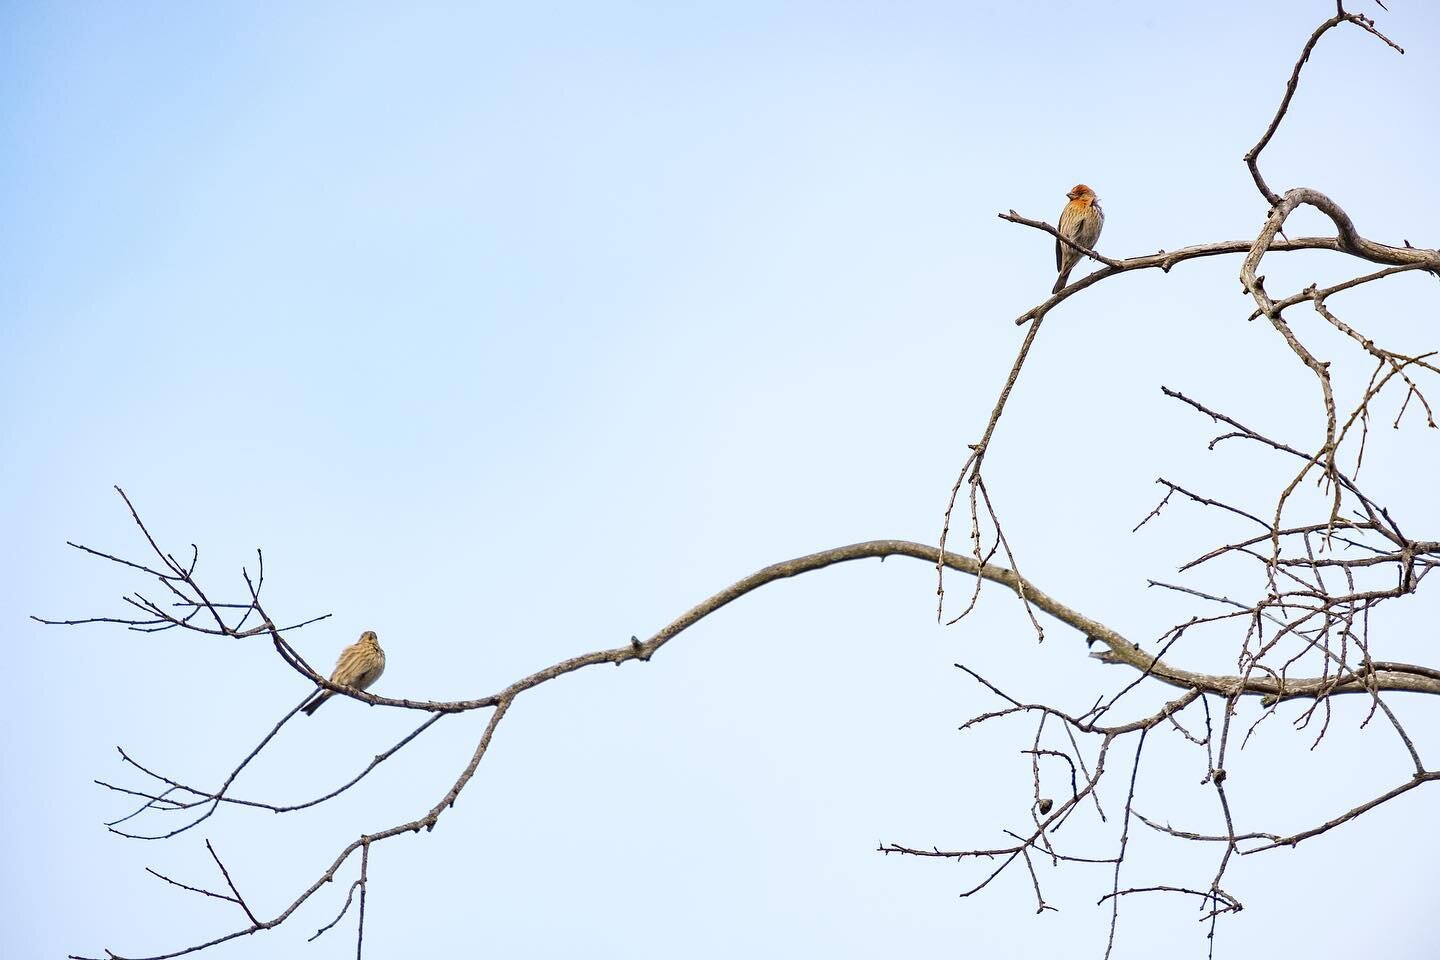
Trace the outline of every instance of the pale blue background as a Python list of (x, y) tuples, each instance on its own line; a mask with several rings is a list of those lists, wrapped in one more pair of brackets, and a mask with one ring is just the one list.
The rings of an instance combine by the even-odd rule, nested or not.
[[(266, 549), (270, 608), (285, 619), (335, 612), (293, 639), (318, 665), (370, 627), (390, 654), (380, 693), (421, 697), (478, 697), (557, 659), (649, 634), (694, 602), (765, 563), (860, 539), (937, 539), (947, 489), (984, 420), (1022, 334), (1010, 322), (1053, 282), (1051, 241), (994, 217), (1005, 208), (1053, 220), (1077, 179), (1095, 186), (1109, 215), (1101, 249), (1115, 257), (1254, 233), (1266, 212), (1239, 159), (1268, 122), (1299, 48), (1330, 2), (1229, 3), (1059, 3), (7, 4), (0, 8), (0, 425), (5, 647), (0, 923), (8, 957), (161, 952), (240, 926), (239, 912), (162, 886), (143, 867), (213, 887), (202, 838), (211, 837), (257, 911), (273, 916), (356, 834), (421, 815), (463, 767), (483, 718), (453, 719), (331, 807), (283, 818), (232, 810), (167, 845), (118, 840), (100, 826), (129, 808), (90, 779), (125, 779), (114, 744), (174, 775), (213, 783), (305, 689), (268, 648), (107, 628), (45, 629), (25, 617), (112, 614), (141, 582), (64, 548), (66, 538), (133, 555), (142, 546), (110, 484), (122, 484), (170, 547), (199, 543), (206, 582), (240, 596), (239, 567)], [(1108, 920), (1105, 867), (1041, 872), (1052, 913), (1036, 918), (1027, 876), (1017, 869), (976, 899), (957, 899), (988, 867), (879, 856), (877, 843), (988, 847), (1028, 822), (1030, 724), (961, 736), (955, 727), (996, 703), (950, 665), (961, 659), (1018, 696), (1081, 708), (1125, 679), (1058, 625), (1039, 647), (1012, 597), (992, 588), (975, 619), (948, 631), (934, 626), (933, 574), (922, 563), (898, 560), (830, 570), (766, 588), (684, 635), (650, 664), (591, 670), (533, 692), (514, 707), (477, 777), (436, 831), (374, 848), (367, 956), (1100, 956)], [(991, 452), (988, 474), (1025, 572), (1044, 588), (1142, 641), (1192, 609), (1145, 587), (1218, 536), (1206, 515), (1180, 508), (1135, 536), (1161, 474), (1228, 496), (1283, 473), (1245, 451), (1205, 452), (1213, 427), (1159, 396), (1166, 383), (1309, 446), (1319, 440), (1313, 380), (1250, 310), (1230, 257), (1111, 281), (1052, 315)], [(1351, 28), (1325, 38), (1265, 166), (1272, 185), (1325, 189), (1376, 239), (1436, 246), (1440, 8), (1402, 0), (1377, 14), (1406, 56)], [(1432, 957), (1440, 843), (1430, 823), (1436, 793), (1421, 790), (1329, 837), (1234, 864), (1225, 884), (1248, 908), (1222, 925), (1217, 956)], [(1339, 707), (1321, 747), (1282, 709), (1230, 763), (1240, 825), (1285, 832), (1325, 819), (1406, 777), (1398, 741), (1355, 699)], [(238, 795), (295, 802), (348, 776), (415, 719), (342, 702), (291, 728), (237, 785)], [(1417, 536), (1440, 531), (1435, 431), (1390, 431), (1393, 402), (1375, 420), (1367, 477)], [(1155, 735), (1136, 806), (1195, 830), (1219, 828), (1202, 756)], [(1401, 349), (1436, 347), (1435, 281), (1413, 274), (1345, 302), (1348, 318)], [(1126, 903), (1115, 957), (1205, 956), (1193, 902), (1154, 896)], [(351, 956), (351, 923), (306, 946), (337, 905), (338, 883), (281, 930), (215, 951), (226, 957)], [(1216, 853), (1138, 835), (1125, 881), (1208, 884)], [(1435, 602), (1395, 606), (1376, 656), (1435, 663)], [(1267, 260), (1271, 292), (1344, 276), (1336, 257)], [(1217, 633), (1179, 650), (1183, 663), (1227, 669), (1235, 636)], [(1301, 315), (1350, 388), (1370, 365)], [(1433, 704), (1395, 699), (1423, 751), (1440, 735)], [(1113, 831), (1075, 820), (1069, 852), (1107, 856)], [(1119, 811), (1133, 743), (1113, 755), (1106, 811)], [(1301, 214), (1292, 236), (1324, 224)]]

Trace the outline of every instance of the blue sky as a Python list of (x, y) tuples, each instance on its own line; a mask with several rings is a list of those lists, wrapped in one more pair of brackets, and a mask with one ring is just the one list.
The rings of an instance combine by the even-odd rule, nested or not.
[[(100, 825), (126, 809), (90, 779), (123, 779), (116, 743), (178, 776), (216, 779), (305, 691), (269, 650), (105, 628), (44, 629), (26, 617), (114, 614), (135, 580), (66, 549), (67, 538), (122, 553), (141, 548), (112, 484), (123, 486), (165, 543), (200, 545), (203, 574), (238, 597), (240, 567), (265, 548), (271, 608), (286, 619), (334, 613), (293, 640), (317, 664), (372, 628), (390, 656), (378, 693), (436, 698), (481, 696), (558, 659), (649, 634), (693, 603), (764, 564), (843, 543), (886, 536), (935, 543), (950, 482), (982, 426), (1022, 334), (1010, 323), (1054, 281), (1049, 239), (994, 217), (1006, 209), (1053, 221), (1075, 181), (1095, 187), (1109, 215), (1100, 248), (1113, 257), (1254, 234), (1266, 213), (1240, 159), (1268, 122), (1300, 45), (1333, 4), (1228, 2), (981, 5), (949, 3), (8, 5), (0, 9), (0, 486), (7, 506), (0, 610), (8, 635), (0, 923), (18, 956), (159, 952), (236, 927), (239, 917), (158, 884), (142, 868), (209, 882), (200, 830), (164, 845), (114, 839)], [(520, 700), (476, 779), (435, 833), (376, 846), (366, 940), (376, 956), (488, 953), (541, 957), (960, 956), (1104, 949), (1106, 880), (1075, 870), (1042, 878), (1060, 913), (1037, 917), (1023, 874), (965, 901), (976, 867), (880, 857), (878, 842), (982, 847), (1027, 817), (1029, 766), (1010, 736), (959, 735), (958, 724), (994, 703), (950, 665), (961, 660), (1024, 698), (1084, 706), (1118, 679), (1059, 626), (1040, 647), (1012, 599), (995, 589), (963, 626), (935, 626), (931, 570), (900, 560), (822, 572), (761, 590), (684, 635), (650, 664), (578, 674)], [(1049, 592), (1142, 640), (1185, 614), (1146, 586), (1215, 537), (1204, 516), (1180, 512), (1134, 536), (1162, 474), (1243, 491), (1266, 467), (1205, 452), (1212, 428), (1160, 398), (1160, 384), (1206, 396), (1300, 441), (1316, 439), (1313, 388), (1271, 330), (1249, 322), (1233, 259), (1109, 281), (1051, 316), (986, 465), (1024, 571)], [(1264, 164), (1272, 186), (1314, 186), (1341, 201), (1367, 236), (1434, 246), (1440, 9), (1402, 1), (1374, 14), (1406, 56), (1351, 28), (1325, 38)], [(1221, 928), (1220, 953), (1427, 956), (1440, 849), (1413, 825), (1432, 800), (1414, 793), (1335, 837), (1237, 864), (1230, 887), (1249, 908)], [(467, 759), (482, 718), (448, 720), (375, 779), (325, 811), (282, 818), (227, 812), (205, 832), (266, 914), (308, 885), (348, 837), (416, 816), (443, 794)], [(1259, 829), (1306, 826), (1398, 781), (1406, 765), (1353, 704), (1323, 746), (1273, 720), (1231, 775)], [(287, 731), (239, 785), (244, 796), (294, 800), (323, 791), (399, 736), (410, 720), (341, 701)], [(1423, 530), (1440, 529), (1434, 431), (1388, 431), (1375, 438), (1370, 480)], [(1434, 348), (1433, 281), (1413, 274), (1352, 301), (1376, 334), (1415, 350)], [(1188, 902), (1128, 903), (1115, 956), (1202, 956), (1207, 946)], [(323, 896), (285, 929), (216, 952), (228, 956), (347, 956), (347, 932), (303, 943), (336, 907)], [(1155, 759), (1152, 807), (1214, 818), (1197, 758)], [(1416, 603), (1393, 621), (1392, 658), (1431, 662), (1436, 609)], [(1266, 261), (1272, 291), (1345, 276), (1346, 265), (1320, 255)], [(1208, 883), (1209, 852), (1159, 846), (1135, 867)], [(1417, 738), (1440, 729), (1423, 703), (1399, 700)], [(1345, 923), (1314, 923), (1316, 902), (1333, 903), (1343, 882)], [(1369, 370), (1329, 340), (1342, 379)]]

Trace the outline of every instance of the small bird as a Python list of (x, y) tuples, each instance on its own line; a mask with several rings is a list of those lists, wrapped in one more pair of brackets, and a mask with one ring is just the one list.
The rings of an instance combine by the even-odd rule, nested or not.
[[(1069, 202), (1063, 210), (1058, 223), (1058, 230), (1061, 235), (1083, 247), (1093, 249), (1100, 235), (1104, 221), (1103, 211), (1093, 190), (1085, 184), (1078, 184), (1068, 194)], [(1082, 256), (1081, 252), (1056, 239), (1056, 263), (1059, 275), (1051, 294), (1060, 292), (1067, 285), (1069, 274)]]
[[(385, 667), (385, 655), (378, 643), (377, 633), (371, 631), (364, 631), (358, 641), (343, 650), (329, 679), (333, 683), (349, 686), (359, 690), (365, 690), (381, 676)], [(302, 709), (308, 715), (312, 715), (326, 700), (335, 695), (333, 691), (326, 689), (318, 692)]]

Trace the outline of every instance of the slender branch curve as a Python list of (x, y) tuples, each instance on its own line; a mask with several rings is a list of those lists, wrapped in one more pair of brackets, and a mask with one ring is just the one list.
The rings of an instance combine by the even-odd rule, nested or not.
[[(875, 540), (837, 547), (769, 565), (728, 586), (680, 614), (647, 639), (563, 660), (518, 680), (492, 696), (437, 705), (445, 712), (491, 707), (494, 711), (471, 759), (447, 793), (421, 818), (360, 836), (345, 847), (322, 875), (273, 919), (254, 922), (227, 935), (178, 951), (153, 956), (142, 960), (167, 960), (280, 925), (331, 880), (355, 851), (396, 836), (435, 828), (443, 811), (452, 806), (478, 768), (506, 711), (524, 691), (589, 666), (650, 660), (657, 651), (694, 624), (765, 585), (848, 562), (902, 556), (932, 564), (943, 562), (949, 569), (997, 583), (1026, 598), (1028, 603), (1105, 647), (1097, 656), (1105, 662), (1126, 664), (1155, 679), (1188, 692), (1151, 721), (1102, 728), (1081, 724), (1084, 729), (1104, 729), (1110, 737), (1147, 728), (1205, 693), (1227, 697), (1252, 696), (1281, 699), (1345, 693), (1373, 694), (1377, 690), (1440, 694), (1440, 680), (1433, 671), (1411, 670), (1403, 665), (1376, 666), (1343, 679), (1321, 678), (1294, 680), (1266, 677), (1218, 676), (1182, 669), (1144, 651), (1117, 631), (1059, 601), (1007, 568), (979, 564), (967, 557), (943, 555), (937, 547), (901, 540)], [(423, 702), (405, 699), (374, 697), (360, 692), (359, 698), (387, 706), (415, 709)], [(1089, 790), (1078, 793), (1051, 817), (1063, 816), (1088, 794)], [(116, 960), (125, 960), (120, 954), (106, 953)]]
[(1305, 44), (1293, 68), (1283, 96), (1272, 120), (1256, 144), (1247, 152), (1243, 158), (1260, 193), (1272, 205), (1278, 204), (1280, 199), (1268, 185), (1259, 171), (1258, 162), (1260, 155), (1276, 133), (1289, 108), (1298, 87), (1301, 71), (1322, 36), (1331, 29), (1345, 22), (1353, 23), (1381, 40), (1403, 56), (1404, 50), (1376, 29), (1373, 20), (1360, 15), (1347, 13), (1343, 8), (1343, 0), (1337, 0), (1337, 14), (1319, 25)]

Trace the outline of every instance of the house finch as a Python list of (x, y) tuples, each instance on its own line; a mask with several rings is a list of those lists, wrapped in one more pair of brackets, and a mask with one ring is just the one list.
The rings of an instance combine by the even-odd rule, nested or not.
[[(385, 666), (385, 654), (379, 645), (376, 633), (372, 631), (364, 631), (357, 642), (343, 650), (330, 677), (331, 682), (363, 690), (372, 685), (382, 674)], [(334, 690), (320, 690), (302, 709), (307, 715), (311, 715), (327, 700), (334, 695)]]
[[(1064, 208), (1058, 222), (1058, 232), (1064, 237), (1084, 247), (1093, 249), (1103, 228), (1104, 215), (1094, 191), (1086, 185), (1078, 184), (1068, 194), (1070, 202)], [(1081, 252), (1056, 239), (1056, 261), (1059, 275), (1051, 294), (1058, 293), (1066, 286), (1070, 272), (1082, 256)]]

